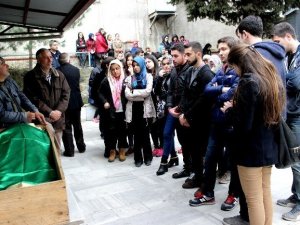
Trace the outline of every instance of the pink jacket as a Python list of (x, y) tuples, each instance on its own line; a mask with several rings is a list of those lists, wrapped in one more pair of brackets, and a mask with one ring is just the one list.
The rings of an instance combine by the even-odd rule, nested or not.
[(100, 33), (96, 33), (95, 48), (96, 55), (98, 53), (106, 53), (108, 50), (108, 45), (106, 40), (104, 36)]

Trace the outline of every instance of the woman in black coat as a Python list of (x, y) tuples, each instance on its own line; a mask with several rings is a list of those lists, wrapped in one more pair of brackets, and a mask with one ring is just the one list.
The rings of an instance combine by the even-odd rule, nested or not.
[(100, 86), (99, 93), (100, 104), (102, 104), (103, 108), (103, 112), (101, 115), (101, 123), (103, 123), (104, 135), (104, 139), (106, 147), (110, 152), (108, 160), (109, 162), (113, 162), (116, 157), (116, 148), (118, 144), (120, 162), (126, 160), (125, 151), (128, 146), (126, 138), (125, 108), (124, 98), (122, 97), (123, 83), (125, 77), (122, 63), (117, 59), (111, 61), (108, 68), (108, 73), (106, 79), (105, 77)]
[(233, 103), (225, 102), (222, 110), (227, 112), (227, 116), (232, 120), (234, 135), (234, 150), (233, 155), (238, 168), (238, 172), (242, 187), (248, 206), (249, 217), (251, 225), (272, 225), (272, 220), (273, 210), (270, 184), (272, 165), (277, 163), (278, 159), (278, 147), (275, 138), (275, 131), (284, 107), (284, 95), (285, 91), (282, 82), (273, 65), (259, 54), (253, 47), (244, 44), (240, 44), (231, 48), (228, 58), (228, 63), (233, 66), (240, 79), (234, 99)]

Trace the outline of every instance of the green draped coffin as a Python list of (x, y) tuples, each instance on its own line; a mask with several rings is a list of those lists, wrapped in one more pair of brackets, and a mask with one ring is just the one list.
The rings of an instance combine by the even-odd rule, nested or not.
[(14, 185), (34, 185), (51, 181), (57, 180), (58, 176), (55, 168), (55, 164), (52, 151), (51, 150), (51, 141), (46, 131), (40, 129), (27, 124), (17, 124), (5, 130), (0, 133), (0, 190), (6, 189)]

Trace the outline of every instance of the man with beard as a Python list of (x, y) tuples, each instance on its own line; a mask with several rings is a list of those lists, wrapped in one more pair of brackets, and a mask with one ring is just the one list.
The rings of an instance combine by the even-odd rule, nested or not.
[[(179, 108), (177, 106), (179, 105), (182, 95), (184, 87), (184, 82), (189, 66), (186, 60), (184, 52), (184, 48), (183, 44), (179, 43), (172, 46), (171, 51), (172, 58), (174, 67), (171, 71), (169, 88), (167, 95), (166, 107), (168, 110), (168, 115), (166, 116), (166, 120), (163, 134), (164, 138), (163, 143), (163, 155), (168, 157), (171, 153), (171, 158), (168, 164), (167, 157), (162, 157), (162, 159), (159, 170), (157, 171), (157, 175), (161, 175), (168, 171), (168, 167), (174, 164), (178, 165), (178, 158), (174, 149), (174, 131), (176, 127), (176, 129), (179, 142), (182, 146), (182, 148), (184, 153), (185, 146), (183, 142), (185, 138), (184, 137), (185, 135), (182, 128), (179, 123), (178, 118), (178, 112)], [(190, 175), (191, 167), (191, 163), (189, 157), (185, 157), (183, 154), (183, 160), (185, 164), (183, 169), (179, 172), (172, 175), (172, 177), (176, 179), (178, 178), (187, 177)]]
[(204, 95), (204, 91), (207, 84), (211, 81), (214, 76), (208, 65), (205, 64), (202, 59), (202, 48), (200, 42), (191, 42), (185, 46), (185, 53), (188, 63), (191, 67), (186, 75), (186, 80), (185, 78), (183, 95), (179, 104), (180, 112), (174, 112), (174, 115), (179, 117), (179, 122), (184, 130), (183, 151), (183, 157), (191, 157), (191, 170), (192, 172), (189, 177), (182, 186), (184, 188), (192, 188), (199, 187), (203, 180), (203, 157), (206, 151), (209, 133), (212, 102), (208, 97)]

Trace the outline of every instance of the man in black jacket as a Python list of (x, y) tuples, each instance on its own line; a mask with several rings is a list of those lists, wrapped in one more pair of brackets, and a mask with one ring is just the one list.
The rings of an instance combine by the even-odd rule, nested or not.
[(208, 65), (205, 64), (202, 60), (202, 48), (200, 42), (189, 42), (191, 43), (185, 46), (185, 53), (188, 63), (191, 67), (186, 75), (183, 94), (179, 106), (181, 110), (179, 117), (179, 121), (184, 130), (184, 141), (186, 149), (185, 156), (191, 158), (192, 173), (182, 186), (184, 188), (192, 188), (199, 187), (203, 180), (203, 158), (205, 154), (208, 141), (212, 102), (207, 95), (204, 95), (204, 91), (207, 84), (211, 81), (214, 76)]
[(58, 69), (64, 74), (66, 78), (71, 90), (69, 102), (68, 107), (65, 113), (66, 118), (65, 119), (66, 126), (62, 137), (63, 142), (65, 150), (63, 155), (69, 157), (74, 157), (74, 146), (73, 142), (72, 125), (74, 128), (74, 135), (77, 147), (79, 152), (81, 153), (85, 152), (86, 148), (84, 141), (83, 132), (81, 124), (81, 108), (83, 105), (83, 103), (81, 95), (79, 81), (80, 83), (80, 72), (78, 68), (74, 66), (69, 63), (69, 55), (66, 53), (62, 53), (59, 58), (60, 65), (61, 65)]
[(187, 177), (190, 175), (191, 167), (191, 162), (189, 158), (185, 156), (184, 150), (185, 146), (183, 142), (184, 138), (184, 132), (178, 121), (177, 110), (179, 110), (178, 106), (180, 102), (184, 86), (184, 80), (189, 67), (184, 54), (184, 48), (183, 44), (179, 43), (172, 46), (171, 51), (172, 58), (174, 67), (171, 71), (170, 79), (170, 83), (167, 96), (166, 108), (167, 108), (169, 112), (166, 119), (164, 130), (164, 136), (163, 149), (164, 151), (159, 169), (157, 172), (157, 175), (161, 175), (168, 171), (168, 164), (167, 159), (170, 153), (171, 154), (171, 158), (169, 162), (169, 166), (175, 162), (178, 164), (178, 158), (174, 149), (174, 131), (176, 127), (176, 129), (179, 142), (182, 146), (183, 154), (183, 160), (185, 164), (183, 169), (179, 172), (172, 175), (173, 178), (178, 178)]

